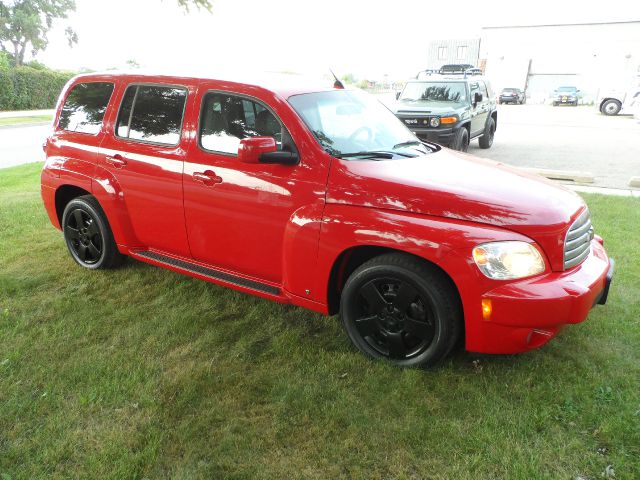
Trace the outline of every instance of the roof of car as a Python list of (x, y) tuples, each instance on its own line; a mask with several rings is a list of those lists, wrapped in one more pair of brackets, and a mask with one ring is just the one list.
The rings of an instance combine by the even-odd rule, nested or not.
[(333, 80), (294, 74), (288, 74), (268, 72), (264, 73), (202, 72), (181, 71), (177, 72), (161, 72), (141, 70), (129, 70), (125, 71), (111, 70), (113, 71), (94, 72), (80, 75), (76, 78), (88, 79), (93, 78), (106, 79), (110, 77), (117, 78), (134, 78), (138, 81), (147, 79), (151, 82), (161, 81), (174, 84), (186, 79), (191, 80), (207, 80), (225, 83), (230, 86), (234, 84), (265, 89), (285, 98), (298, 94), (333, 90)]

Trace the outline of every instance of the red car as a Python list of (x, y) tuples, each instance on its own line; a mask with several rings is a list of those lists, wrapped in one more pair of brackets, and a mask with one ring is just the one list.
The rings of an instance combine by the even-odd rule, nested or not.
[(44, 146), (47, 158), (42, 174), (42, 197), (52, 224), (62, 230), (71, 256), (82, 267), (93, 269), (115, 267), (126, 256), (259, 296), (331, 315), (338, 313), (353, 344), (365, 354), (404, 366), (430, 365), (445, 357), (462, 338), (468, 351), (490, 353), (516, 353), (539, 347), (555, 336), (564, 325), (584, 321), (593, 305), (605, 303), (613, 269), (600, 237), (594, 235), (586, 205), (577, 194), (538, 177), (498, 164), (420, 141), (383, 105), (364, 92), (280, 79), (262, 79), (256, 82), (110, 73), (85, 75), (72, 79), (61, 94), (52, 130)]

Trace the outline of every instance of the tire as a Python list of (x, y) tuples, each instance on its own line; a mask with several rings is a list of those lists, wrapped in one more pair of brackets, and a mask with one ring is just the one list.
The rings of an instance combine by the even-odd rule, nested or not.
[(469, 135), (468, 130), (464, 127), (460, 127), (455, 131), (454, 136), (449, 147), (455, 150), (466, 152), (468, 151), (469, 143)]
[(346, 283), (341, 296), (340, 314), (343, 325), (353, 344), (363, 353), (373, 359), (385, 360), (402, 367), (424, 367), (434, 365), (449, 353), (461, 335), (463, 318), (461, 305), (457, 291), (447, 276), (435, 267), (417, 258), (401, 253), (391, 253), (376, 257), (364, 263), (351, 274)]
[(480, 148), (487, 149), (491, 147), (493, 143), (496, 125), (493, 117), (489, 117), (487, 120), (484, 133), (478, 140)]
[(92, 195), (85, 195), (71, 200), (64, 209), (62, 220), (62, 225), (65, 241), (72, 257), (80, 266), (89, 269), (103, 269), (114, 268), (121, 264), (125, 256), (119, 252), (106, 216), (97, 200)]
[(553, 105), (554, 107), (559, 105), (558, 104), (557, 102), (553, 102)]
[(620, 112), (622, 104), (618, 100), (610, 99), (603, 103), (600, 109), (603, 114), (608, 116), (612, 116), (616, 115)]

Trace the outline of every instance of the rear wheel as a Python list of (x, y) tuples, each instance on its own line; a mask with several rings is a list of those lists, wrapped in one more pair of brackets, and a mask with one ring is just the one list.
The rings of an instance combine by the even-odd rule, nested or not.
[(343, 326), (355, 346), (370, 358), (386, 360), (400, 366), (432, 366), (448, 354), (461, 334), (462, 327), (462, 312), (457, 292), (447, 277), (436, 268), (414, 257), (398, 252), (377, 257), (361, 265), (349, 278), (342, 293), (340, 311)]
[(455, 131), (451, 145), (452, 149), (464, 152), (468, 152), (469, 142), (469, 133), (465, 127), (460, 127)]
[(63, 233), (67, 246), (72, 257), (82, 267), (90, 269), (100, 269), (113, 268), (119, 265), (125, 257), (118, 250), (105, 214), (94, 196), (86, 195), (71, 200), (65, 207), (62, 220)]
[(601, 108), (601, 112), (605, 115), (616, 115), (620, 112), (621, 108), (621, 103), (618, 101), (613, 99), (609, 99), (602, 104)]
[(496, 125), (493, 117), (489, 117), (486, 122), (484, 134), (479, 138), (479, 146), (483, 149), (487, 149), (491, 147), (494, 139), (495, 129)]

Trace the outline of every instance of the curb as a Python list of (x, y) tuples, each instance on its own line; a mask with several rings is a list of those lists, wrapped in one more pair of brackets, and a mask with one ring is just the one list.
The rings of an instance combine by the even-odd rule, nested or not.
[(549, 179), (555, 180), (570, 181), (577, 183), (594, 183), (594, 178), (593, 174), (586, 172), (566, 171), (547, 169), (521, 167), (521, 170), (540, 175)]
[(51, 121), (42, 121), (44, 122), (26, 123), (22, 123), (7, 125), (0, 125), (0, 130), (6, 129), (19, 128), (29, 127), (36, 126), (42, 126), (51, 125)]
[(622, 189), (617, 188), (599, 187), (592, 186), (570, 185), (565, 184), (564, 186), (574, 191), (584, 193), (591, 193), (623, 197), (629, 197), (640, 198), (640, 190)]

